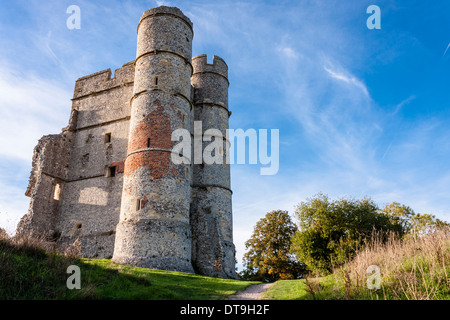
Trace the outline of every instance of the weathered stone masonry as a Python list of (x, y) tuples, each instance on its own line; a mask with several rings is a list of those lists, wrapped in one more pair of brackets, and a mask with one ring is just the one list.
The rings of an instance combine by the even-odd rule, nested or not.
[(31, 197), (29, 212), (19, 223), (17, 234), (29, 234), (45, 237), (63, 251), (79, 239), (82, 257), (112, 258), (115, 262), (144, 267), (197, 273), (224, 278), (235, 278), (235, 251), (232, 238), (232, 214), (229, 164), (175, 164), (170, 160), (174, 143), (171, 139), (171, 133), (178, 128), (183, 128), (194, 134), (194, 121), (202, 121), (202, 133), (211, 128), (219, 129), (224, 135), (228, 125), (228, 67), (221, 58), (214, 56), (213, 64), (208, 64), (206, 54), (192, 58), (193, 23), (178, 9), (171, 7), (158, 7), (144, 12), (137, 28), (137, 52), (135, 60), (116, 70), (112, 78), (110, 69), (80, 78), (76, 82), (69, 125), (58, 135), (43, 136), (34, 150), (32, 170), (26, 195)]

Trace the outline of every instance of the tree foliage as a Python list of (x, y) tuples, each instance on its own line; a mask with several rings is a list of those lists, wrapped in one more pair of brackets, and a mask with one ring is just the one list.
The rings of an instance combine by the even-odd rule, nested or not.
[(297, 228), (286, 211), (278, 210), (267, 213), (264, 218), (260, 219), (257, 223), (251, 237), (245, 244), (247, 252), (244, 255), (244, 264), (245, 270), (241, 273), (241, 277), (248, 280), (273, 281), (280, 279), (294, 279), (299, 277), (302, 271), (302, 266), (297, 260), (295, 256), (290, 253), (291, 239)]
[(370, 198), (358, 199), (346, 199), (330, 200), (327, 195), (319, 194), (314, 197), (300, 203), (295, 210), (295, 216), (298, 221), (298, 227), (294, 224), (286, 211), (279, 210), (270, 212), (256, 224), (252, 237), (245, 243), (247, 251), (244, 255), (244, 263), (245, 269), (240, 276), (245, 279), (267, 281), (297, 278), (306, 272), (305, 268), (312, 272), (329, 273), (335, 267), (347, 262), (353, 258), (357, 251), (376, 236), (377, 240), (387, 240), (390, 233), (394, 233), (398, 238), (409, 237), (419, 237), (450, 224), (438, 219), (433, 215), (416, 213), (408, 206), (393, 202), (380, 209)]
[(400, 218), (381, 211), (373, 201), (367, 198), (359, 200), (351, 199), (342, 199), (331, 201), (326, 195), (320, 194), (315, 197), (298, 205), (295, 212), (300, 227), (293, 237), (292, 242), (292, 250), (302, 262), (306, 264), (310, 270), (325, 273), (331, 272), (333, 267), (348, 261), (355, 253), (357, 248), (370, 238), (374, 232), (383, 233), (390, 231), (396, 232), (400, 237), (405, 232)]
[(385, 214), (389, 216), (392, 221), (396, 221), (401, 224), (403, 230), (403, 234), (409, 237), (419, 237), (425, 234), (434, 232), (434, 231), (445, 226), (449, 226), (450, 224), (437, 218), (431, 214), (426, 214), (416, 213), (409, 207), (401, 204), (397, 202), (393, 202), (385, 206), (381, 211)]

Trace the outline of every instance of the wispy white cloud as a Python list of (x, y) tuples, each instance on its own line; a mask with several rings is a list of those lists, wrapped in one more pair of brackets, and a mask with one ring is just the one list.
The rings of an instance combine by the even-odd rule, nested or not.
[(288, 46), (281, 46), (277, 48), (277, 49), (283, 56), (289, 58), (294, 59), (298, 57), (298, 53), (292, 48)]
[[(378, 122), (378, 115), (371, 107), (372, 101), (365, 85), (348, 71), (339, 71), (323, 66), (325, 61), (330, 58), (310, 57), (302, 57), (301, 61), (294, 64), (286, 60), (283, 77), (283, 91), (284, 111), (288, 113), (299, 122), (304, 130), (304, 136), (315, 151), (317, 158), (328, 166), (345, 168), (350, 172), (363, 178), (362, 173), (367, 174), (376, 170), (372, 157), (373, 150), (367, 142), (381, 133), (383, 127)], [(330, 82), (328, 79), (336, 80), (340, 83)], [(319, 72), (324, 69), (327, 73)], [(342, 88), (341, 82), (345, 85)]]
[(0, 187), (3, 191), (0, 195), (0, 226), (6, 229), (12, 235), (20, 218), (27, 213), (29, 199), (24, 194), (31, 166), (33, 150), (39, 138), (45, 134), (58, 133), (66, 126), (70, 114), (72, 93), (67, 90), (59, 83), (34, 75), (32, 71), (23, 73), (14, 69), (12, 65), (2, 62), (0, 66), (0, 104), (2, 112), (0, 123), (1, 132), (0, 139), (0, 166), (2, 170), (0, 174)]
[(415, 95), (411, 95), (406, 99), (402, 101), (394, 107), (396, 108), (395, 109), (392, 115), (396, 115), (404, 106), (409, 104), (409, 103), (415, 99), (416, 99), (416, 97)]
[(362, 90), (365, 95), (369, 97), (369, 93), (367, 87), (358, 79), (352, 75), (350, 74), (345, 74), (341, 72), (335, 71), (325, 66), (324, 65), (324, 70), (333, 78), (354, 86)]
[(68, 91), (55, 82), (44, 79), (29, 73), (22, 74), (11, 70), (11, 66), (0, 63), (0, 73), (3, 75), (0, 79), (0, 103), (2, 110), (2, 116), (0, 119), (0, 128), (4, 134), (0, 135), (0, 157), (29, 162), (35, 145), (40, 137), (45, 134), (54, 133), (59, 133), (66, 125), (70, 114), (72, 93)]
[(450, 43), (449, 43), (445, 51), (444, 50), (443, 58), (445, 56), (447, 52), (450, 47)]

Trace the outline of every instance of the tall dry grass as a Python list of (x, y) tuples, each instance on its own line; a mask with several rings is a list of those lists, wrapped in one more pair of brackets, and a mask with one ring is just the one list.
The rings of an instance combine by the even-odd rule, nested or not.
[[(371, 241), (362, 248), (350, 262), (334, 271), (335, 281), (339, 282), (347, 299), (386, 299), (421, 300), (450, 299), (450, 228), (447, 227), (426, 235), (401, 239), (396, 238), (393, 234), (383, 236), (379, 234), (373, 236)], [(377, 290), (367, 288), (367, 278), (372, 275), (367, 273), (367, 268), (372, 265), (380, 267), (381, 288)]]

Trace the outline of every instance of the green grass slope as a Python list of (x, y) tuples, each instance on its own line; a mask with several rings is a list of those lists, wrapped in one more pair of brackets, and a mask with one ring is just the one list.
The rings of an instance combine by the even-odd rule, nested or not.
[[(185, 300), (196, 300), (223, 299), (239, 290), (243, 290), (248, 286), (257, 282), (222, 279), (184, 273), (132, 267), (116, 264), (106, 259), (77, 259), (46, 252), (29, 243), (21, 244), (14, 244), (8, 240), (0, 240), (0, 299), (25, 299), (29, 300), (68, 299), (137, 299), (164, 300), (168, 299)], [(81, 289), (68, 289), (66, 283), (71, 274), (66, 273), (69, 265), (75, 265), (80, 268), (81, 280)]]

